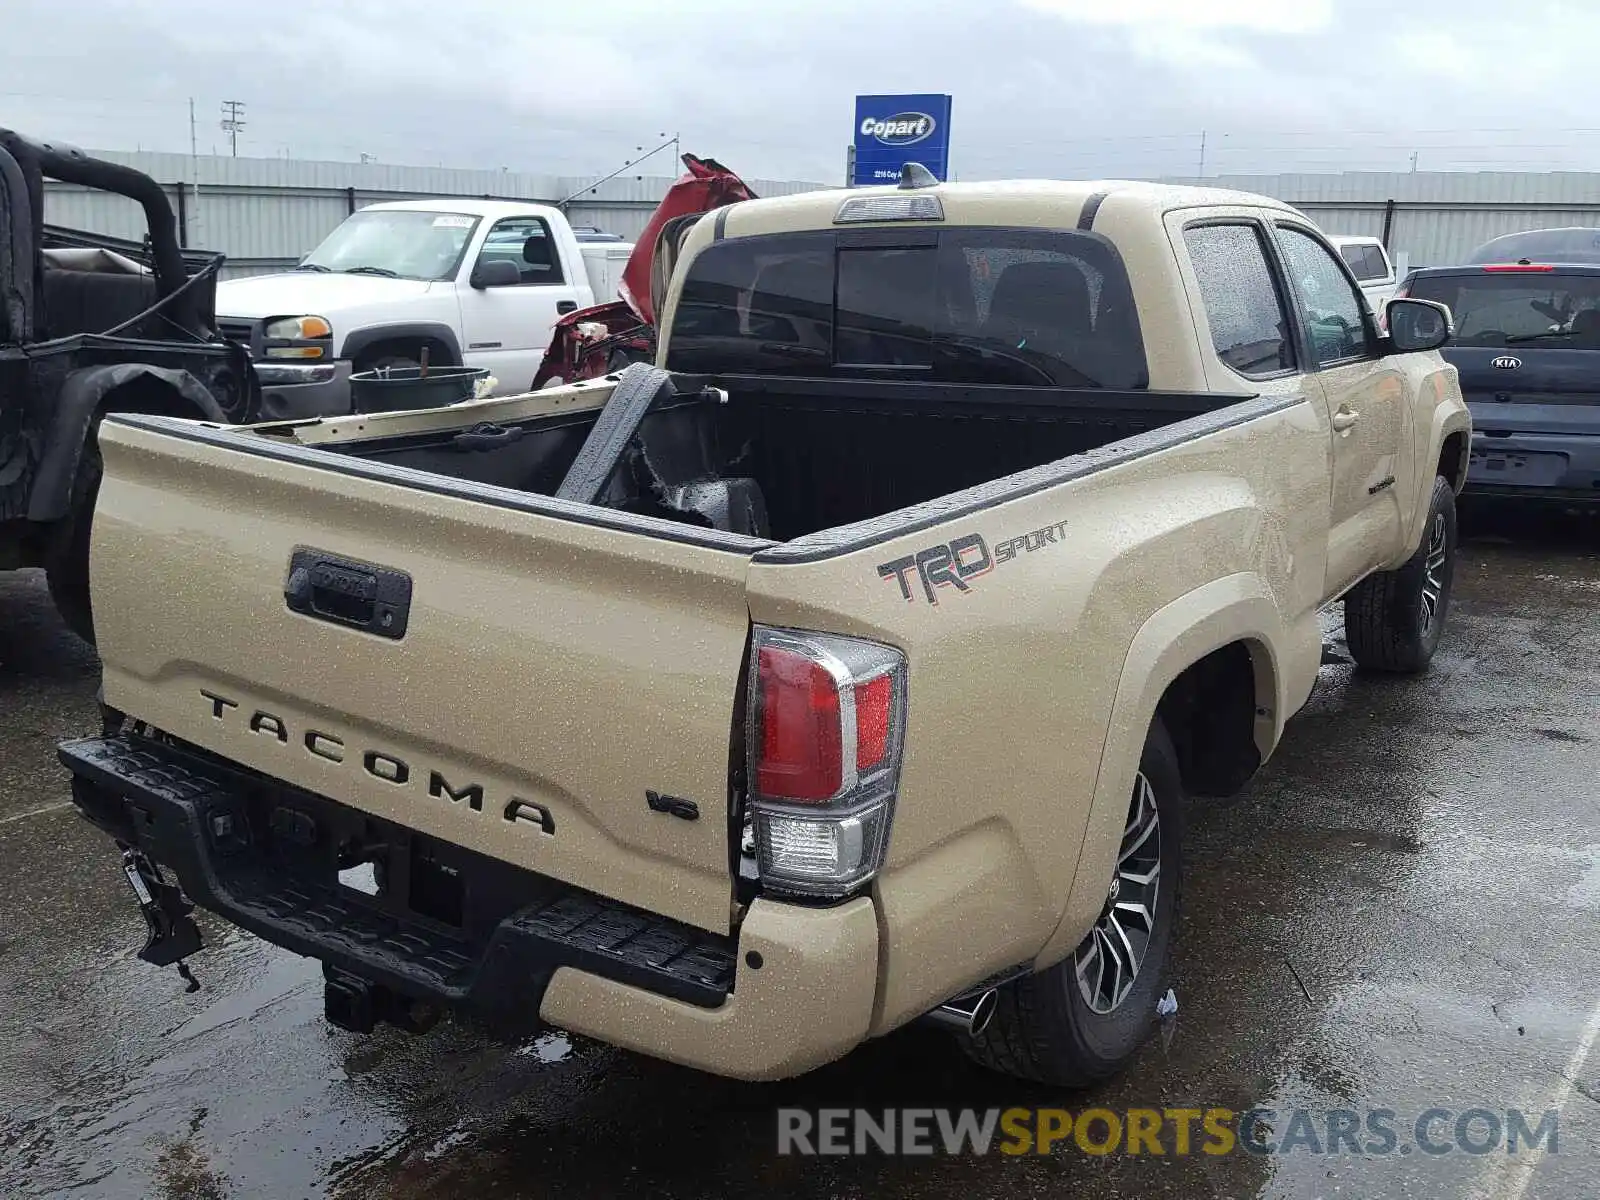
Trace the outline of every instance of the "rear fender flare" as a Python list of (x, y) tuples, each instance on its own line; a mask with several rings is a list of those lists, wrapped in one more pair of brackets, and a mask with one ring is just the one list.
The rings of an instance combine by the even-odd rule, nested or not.
[(1042, 970), (1070, 954), (1102, 911), (1118, 850), (1144, 742), (1162, 696), (1183, 671), (1212, 652), (1236, 641), (1249, 645), (1257, 679), (1256, 739), (1264, 762), (1280, 736), (1287, 703), (1281, 653), (1290, 636), (1266, 583), (1255, 573), (1240, 573), (1213, 581), (1173, 601), (1152, 615), (1134, 636), (1125, 657), (1109, 720), (1081, 850), (1063, 916), (1034, 964)]
[[(1421, 391), (1426, 412), (1419, 415), (1415, 436), (1416, 469), (1413, 474), (1414, 491), (1396, 557), (1382, 568), (1395, 571), (1413, 556), (1421, 541), (1431, 502), (1436, 469), (1446, 441), (1454, 433), (1464, 433), (1470, 450), (1472, 421), (1470, 412), (1461, 398), (1448, 367), (1432, 373), (1424, 382)], [(1452, 489), (1459, 495), (1467, 477), (1468, 454), (1462, 454), (1458, 478), (1449, 480)]]
[[(115, 405), (112, 392), (143, 380), (154, 380), (174, 398), (167, 415), (184, 415), (225, 424), (230, 419), (207, 388), (189, 372), (139, 363), (127, 363), (88, 368), (70, 373), (63, 381), (30, 496), (27, 517), (32, 522), (50, 522), (64, 517), (70, 507), (74, 480), (83, 448), (98, 413)], [(146, 405), (133, 405), (124, 411), (147, 411)]]

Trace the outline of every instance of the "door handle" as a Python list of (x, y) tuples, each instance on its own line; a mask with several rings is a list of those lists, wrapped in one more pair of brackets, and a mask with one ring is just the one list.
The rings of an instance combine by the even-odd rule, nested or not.
[(564, 315), (576, 311), (578, 306), (575, 300), (562, 300), (557, 303), (556, 307), (558, 314)]
[(1343, 407), (1332, 416), (1332, 428), (1339, 433), (1346, 433), (1355, 425), (1360, 418), (1360, 412)]

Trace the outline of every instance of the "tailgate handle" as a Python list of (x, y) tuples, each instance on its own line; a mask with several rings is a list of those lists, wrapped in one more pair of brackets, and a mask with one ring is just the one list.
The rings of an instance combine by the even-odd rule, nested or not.
[(305, 547), (294, 549), (284, 590), (287, 607), (301, 615), (392, 639), (403, 638), (408, 624), (413, 581), (406, 573)]

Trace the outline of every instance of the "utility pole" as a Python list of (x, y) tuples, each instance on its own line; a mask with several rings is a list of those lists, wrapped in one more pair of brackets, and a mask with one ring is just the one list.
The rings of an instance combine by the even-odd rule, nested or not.
[(1205, 165), (1207, 142), (1207, 131), (1202, 130), (1199, 143), (1199, 153), (1197, 178), (1203, 178), (1205, 173)]
[[(199, 204), (200, 194), (199, 187), (197, 127), (194, 97), (190, 97), (188, 102), (189, 108), (189, 126), (191, 150), (191, 160), (189, 172), (192, 183), (194, 200), (192, 221), (197, 228), (199, 224)], [(180, 189), (190, 185), (180, 183)]]
[(1414, 151), (1411, 157), (1410, 170), (1414, 175), (1417, 171), (1420, 151)]
[(237, 136), (246, 126), (246, 122), (242, 119), (245, 106), (243, 102), (235, 100), (227, 100), (222, 102), (223, 117), (220, 123), (221, 129), (230, 135), (231, 156), (237, 156)]

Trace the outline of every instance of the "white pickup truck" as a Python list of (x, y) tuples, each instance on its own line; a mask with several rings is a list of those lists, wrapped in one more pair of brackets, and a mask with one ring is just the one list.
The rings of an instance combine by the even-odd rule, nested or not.
[(1330, 235), (1329, 240), (1347, 264), (1368, 302), (1372, 312), (1381, 318), (1388, 300), (1397, 295), (1398, 281), (1396, 268), (1382, 239), (1363, 235)]
[(588, 239), (576, 232), (558, 208), (533, 203), (451, 199), (381, 203), (353, 213), (291, 271), (225, 281), (217, 288), (218, 325), (226, 336), (249, 347), (262, 387), (264, 416), (278, 419), (349, 413), (349, 375), (382, 366), (416, 366), (426, 348), (430, 364), (487, 367), (503, 394), (527, 390), (560, 316), (612, 298), (632, 245), (613, 239)]

